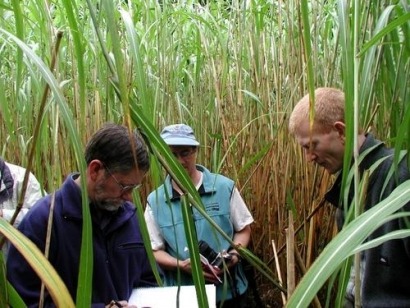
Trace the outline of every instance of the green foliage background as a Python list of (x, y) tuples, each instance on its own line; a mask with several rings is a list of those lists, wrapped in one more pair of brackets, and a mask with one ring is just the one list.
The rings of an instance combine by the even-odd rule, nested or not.
[[(350, 134), (348, 150), (353, 151), (353, 135), (360, 125), (391, 145), (403, 150), (410, 147), (409, 71), (410, 67), (410, 8), (407, 0), (395, 1), (268, 1), (260, 0), (238, 1), (213, 1), (203, 6), (194, 1), (163, 2), (134, 0), (71, 1), (3, 0), (0, 4), (0, 153), (5, 159), (30, 168), (49, 192), (58, 188), (67, 174), (73, 170), (84, 170), (82, 150), (90, 135), (107, 120), (140, 128), (151, 142), (154, 163), (141, 194), (142, 208), (146, 195), (162, 181), (163, 171), (161, 164), (184, 182), (184, 178), (157, 133), (167, 123), (185, 122), (193, 127), (201, 144), (199, 162), (235, 180), (255, 218), (251, 249), (253, 253), (242, 252), (251, 259), (255, 256), (264, 262), (258, 263), (256, 278), (269, 304), (279, 299), (279, 289), (273, 284), (279, 267), (285, 286), (289, 264), (284, 253), (286, 240), (285, 230), (289, 227), (289, 209), (293, 212), (296, 248), (305, 266), (309, 267), (333, 236), (332, 208), (322, 205), (321, 199), (332, 179), (320, 169), (307, 165), (299, 148), (287, 134), (287, 118), (294, 104), (306, 93), (319, 86), (341, 87), (345, 92), (347, 100), (346, 116)], [(90, 263), (89, 238), (85, 234), (83, 256), (84, 270)], [(325, 292), (328, 305), (334, 291), (330, 285)], [(274, 264), (273, 241), (278, 251), (278, 267)], [(76, 300), (78, 306), (88, 303), (85, 295)], [(304, 274), (299, 265), (296, 277), (297, 282)], [(195, 203), (195, 191), (190, 187), (191, 201)], [(313, 217), (309, 215), (319, 204), (320, 208)], [(85, 282), (90, 274), (85, 270)]]

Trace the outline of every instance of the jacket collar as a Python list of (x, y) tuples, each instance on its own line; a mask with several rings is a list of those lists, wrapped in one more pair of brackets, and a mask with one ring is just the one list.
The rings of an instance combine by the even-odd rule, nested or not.
[[(61, 192), (65, 199), (60, 201), (62, 205), (62, 210), (61, 212), (63, 216), (69, 219), (78, 220), (82, 220), (83, 215), (82, 211), (82, 199), (81, 190), (79, 186), (74, 181), (79, 175), (78, 173), (74, 173), (69, 175), (61, 188)], [(113, 214), (110, 222), (107, 231), (116, 229), (119, 226), (123, 224), (133, 216), (135, 215), (135, 208), (133, 204), (129, 202), (124, 202), (123, 206), (119, 208), (117, 212)], [(96, 221), (95, 216), (96, 218), (95, 211), (98, 211), (93, 205), (88, 203), (93, 220), (95, 223), (99, 224), (98, 219)], [(60, 194), (60, 198), (62, 197)]]
[[(216, 192), (216, 189), (213, 181), (212, 180), (212, 174), (208, 169), (201, 165), (197, 164), (196, 167), (197, 170), (203, 173), (203, 181), (201, 186), (199, 187), (198, 192), (200, 196), (212, 194)], [(180, 199), (180, 195), (172, 186), (172, 184), (171, 177), (168, 175), (165, 181), (165, 188), (166, 192), (171, 192), (172, 195), (170, 199), (171, 201), (175, 201)]]
[[(373, 135), (369, 133), (370, 134), (366, 134), (366, 138), (364, 142), (359, 150), (359, 158), (364, 157), (359, 164), (359, 171), (360, 175), (365, 171), (363, 170), (369, 169), (375, 161), (375, 157), (379, 156), (380, 149), (384, 147), (384, 143), (382, 141), (375, 139)], [(325, 199), (333, 205), (337, 207), (339, 206), (341, 198), (341, 185), (343, 173), (342, 169), (337, 176), (335, 182), (329, 190), (325, 195)]]

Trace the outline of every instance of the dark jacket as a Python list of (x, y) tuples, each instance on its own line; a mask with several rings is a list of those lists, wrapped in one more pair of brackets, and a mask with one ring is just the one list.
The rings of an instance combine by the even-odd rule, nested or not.
[[(127, 201), (117, 212), (104, 218), (108, 223), (103, 227), (96, 217), (94, 206), (88, 205), (92, 214), (93, 244), (93, 265), (92, 302), (94, 307), (104, 307), (112, 300), (128, 300), (133, 288), (141, 286), (154, 284), (155, 280), (149, 264), (135, 213), (135, 207)], [(82, 232), (82, 212), (81, 191), (74, 181), (72, 174), (55, 194), (55, 204), (53, 220), (51, 245), (49, 252), (49, 259), (67, 287), (74, 301), (76, 300)], [(40, 285), (40, 280), (27, 263), (14, 247), (11, 246), (7, 260), (7, 273), (8, 279), (28, 306), (38, 307)], [(40, 199), (28, 213), (19, 226), (19, 230), (34, 242), (44, 252), (51, 196)], [(46, 296), (45, 307), (53, 305), (50, 297)]]
[[(364, 251), (364, 263), (361, 294), (363, 307), (410, 307), (410, 237), (402, 239), (390, 240), (374, 248)], [(370, 176), (366, 195), (365, 210), (369, 209), (389, 196), (397, 186), (410, 178), (410, 173), (407, 163), (407, 156), (402, 159), (396, 169), (395, 173), (389, 178), (389, 174), (394, 160), (394, 150), (388, 148), (380, 141), (369, 134), (360, 150), (361, 155), (368, 151), (364, 159), (359, 165), (361, 174), (381, 159), (386, 157)], [(387, 222), (370, 235), (368, 241), (393, 231), (407, 228), (404, 219), (396, 219)], [(326, 199), (340, 208), (339, 200), (341, 183), (341, 174), (331, 189), (326, 195)], [(407, 203), (402, 209), (410, 212), (410, 203)], [(349, 205), (353, 197), (352, 189), (349, 193)]]

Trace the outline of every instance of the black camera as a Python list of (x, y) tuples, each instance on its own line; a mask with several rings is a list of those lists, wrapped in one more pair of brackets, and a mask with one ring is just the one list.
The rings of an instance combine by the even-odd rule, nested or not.
[(223, 268), (223, 262), (227, 262), (232, 259), (230, 254), (226, 252), (222, 252), (218, 253), (213, 250), (208, 244), (208, 243), (202, 240), (201, 239), (198, 243), (199, 247), (199, 251), (201, 255), (202, 255), (208, 260), (210, 264), (219, 268)]

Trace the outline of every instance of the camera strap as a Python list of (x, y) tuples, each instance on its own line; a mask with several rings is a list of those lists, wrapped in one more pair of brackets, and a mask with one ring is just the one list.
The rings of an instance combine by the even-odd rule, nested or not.
[(234, 299), (238, 297), (240, 295), (237, 286), (236, 272), (238, 268), (236, 264), (230, 271), (228, 271), (229, 278), (229, 282), (231, 287), (233, 297), (232, 298)]

